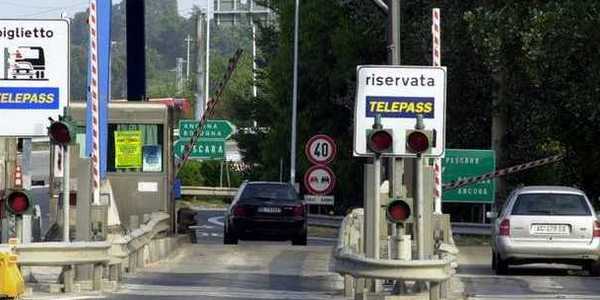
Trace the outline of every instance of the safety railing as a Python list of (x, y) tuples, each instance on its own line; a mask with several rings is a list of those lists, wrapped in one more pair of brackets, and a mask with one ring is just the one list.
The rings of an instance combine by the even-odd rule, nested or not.
[[(18, 255), (18, 264), (22, 266), (55, 266), (74, 265), (87, 264), (108, 263), (110, 259), (109, 251), (111, 244), (107, 242), (73, 242), (69, 243), (57, 242), (42, 242), (38, 243), (18, 244), (14, 246), (13, 253)], [(10, 246), (1, 246), (0, 251), (11, 251)]]
[[(364, 278), (390, 280), (411, 281), (417, 281), (430, 282), (433, 286), (445, 282), (454, 274), (455, 263), (451, 255), (444, 255), (439, 259), (409, 260), (377, 259), (366, 257), (364, 252), (363, 223), (364, 214), (363, 209), (355, 209), (343, 219), (338, 236), (338, 241), (335, 256), (335, 271), (340, 274), (353, 277), (355, 279)], [(345, 281), (345, 284), (355, 284), (356, 280)], [(353, 290), (353, 288), (346, 286), (345, 291)]]
[[(140, 225), (140, 228), (134, 230), (129, 234), (125, 236), (117, 236), (112, 241), (112, 246), (110, 250), (111, 259), (110, 264), (118, 266), (116, 270), (110, 272), (119, 272), (116, 276), (120, 278), (121, 266), (127, 262), (127, 271), (132, 272), (138, 267), (143, 267), (145, 260), (154, 260), (150, 257), (153, 256), (163, 256), (165, 246), (160, 246), (158, 250), (154, 250), (150, 243), (159, 233), (168, 231), (170, 227), (170, 218), (169, 214), (162, 212), (157, 212), (146, 216), (147, 222)], [(156, 255), (154, 252), (158, 252)]]
[(122, 271), (132, 272), (139, 267), (143, 267), (148, 261), (155, 261), (166, 256), (175, 246), (178, 241), (173, 239), (166, 239), (154, 240), (160, 233), (168, 232), (170, 228), (170, 215), (163, 212), (157, 212), (145, 216), (146, 222), (137, 229), (124, 236), (122, 235), (109, 236), (108, 241), (88, 242), (49, 242), (8, 245), (0, 245), (0, 251), (11, 252), (18, 256), (17, 263), (21, 266), (52, 266), (63, 267), (63, 287), (65, 292), (72, 292), (74, 284), (74, 266), (81, 265), (92, 265), (92, 290), (102, 290), (103, 281), (102, 276), (105, 267), (109, 266), (108, 281), (117, 282), (122, 278)]
[(192, 186), (182, 186), (181, 193), (182, 195), (197, 196), (208, 196), (229, 197), (234, 197), (237, 192), (238, 188), (216, 187)]

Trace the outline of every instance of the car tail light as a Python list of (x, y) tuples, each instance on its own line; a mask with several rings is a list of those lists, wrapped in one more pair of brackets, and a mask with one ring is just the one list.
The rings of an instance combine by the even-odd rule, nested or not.
[(600, 237), (600, 221), (594, 221), (593, 224), (593, 237)]
[(499, 235), (502, 236), (510, 236), (510, 223), (509, 219), (503, 219), (500, 224), (499, 229)]
[(246, 207), (240, 206), (235, 206), (233, 210), (233, 215), (237, 217), (244, 217), (248, 215), (248, 210)]
[(293, 216), (298, 216), (296, 217), (303, 216), (304, 216), (304, 205), (299, 205), (294, 207), (292, 212)]

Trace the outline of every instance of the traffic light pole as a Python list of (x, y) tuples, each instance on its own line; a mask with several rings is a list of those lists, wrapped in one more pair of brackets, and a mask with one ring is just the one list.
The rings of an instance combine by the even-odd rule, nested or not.
[(68, 143), (64, 145), (63, 162), (63, 173), (64, 171), (63, 182), (63, 242), (70, 242), (70, 224), (69, 220), (70, 196), (70, 156)]
[(418, 154), (414, 160), (413, 158), (414, 166), (414, 189), (415, 193), (414, 202), (416, 213), (416, 218), (415, 222), (416, 226), (415, 230), (416, 236), (417, 259), (421, 260), (425, 259), (424, 242), (424, 210), (423, 203), (424, 205), (423, 188), (423, 159), (421, 154)]

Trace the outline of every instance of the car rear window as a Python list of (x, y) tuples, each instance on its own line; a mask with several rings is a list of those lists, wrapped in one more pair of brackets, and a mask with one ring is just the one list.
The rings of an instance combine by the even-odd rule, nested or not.
[(293, 187), (288, 185), (276, 184), (248, 184), (244, 189), (240, 197), (240, 200), (256, 199), (261, 200), (297, 200), (298, 196)]
[(534, 194), (523, 194), (518, 196), (512, 211), (511, 215), (562, 215), (585, 216), (591, 215), (591, 212), (586, 200), (582, 195), (570, 194), (560, 194), (536, 193)]

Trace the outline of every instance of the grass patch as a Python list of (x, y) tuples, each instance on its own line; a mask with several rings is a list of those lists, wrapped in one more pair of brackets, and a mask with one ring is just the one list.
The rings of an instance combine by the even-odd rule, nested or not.
[(186, 203), (185, 204), (185, 205), (192, 206), (199, 206), (207, 208), (226, 208), (230, 205), (231, 199), (215, 197), (209, 198), (202, 198), (186, 197), (178, 202), (180, 202)]
[(308, 228), (308, 232), (309, 236), (313, 236), (327, 238), (337, 238), (338, 233), (338, 229), (337, 228), (333, 228), (316, 226), (309, 226)]
[(485, 235), (474, 235), (454, 234), (453, 238), (455, 242), (456, 246), (489, 246), (489, 243), (490, 237)]

